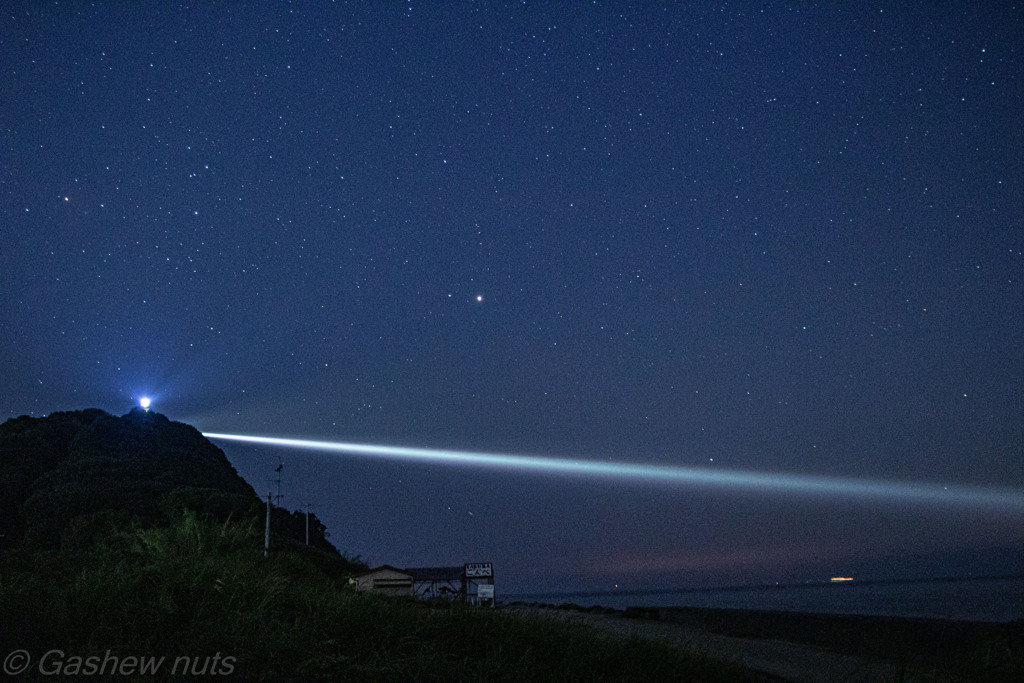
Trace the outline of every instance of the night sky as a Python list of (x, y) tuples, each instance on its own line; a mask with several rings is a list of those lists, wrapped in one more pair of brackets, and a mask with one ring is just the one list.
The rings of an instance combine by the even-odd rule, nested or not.
[[(94, 406), (122, 415), (147, 394), (158, 412), (208, 431), (653, 464), (1024, 489), (1024, 233), (1024, 6), (1009, 4), (768, 4), (395, 3), (267, 4), (4, 3), (0, 26), (0, 419)], [(854, 572), (899, 575), (986, 570), (991, 550), (1024, 545), (1024, 510), (744, 490), (405, 462), (221, 443), (228, 458), (263, 496), (281, 456), (285, 507), (310, 503), (340, 550), (404, 568), (491, 560), (504, 590), (631, 588), (814, 579)]]

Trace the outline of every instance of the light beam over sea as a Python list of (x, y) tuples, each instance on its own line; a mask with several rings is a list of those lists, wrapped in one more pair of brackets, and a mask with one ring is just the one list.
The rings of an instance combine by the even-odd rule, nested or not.
[(957, 486), (931, 483), (832, 477), (816, 475), (774, 474), (750, 471), (608, 462), (534, 456), (482, 453), (447, 450), (215, 433), (202, 434), (209, 439), (236, 441), (263, 445), (441, 464), (502, 468), (530, 472), (590, 476), (675, 483), (684, 485), (819, 495), (839, 495), (853, 497), (901, 500), (925, 504), (996, 508), (1024, 512), (1024, 491), (1016, 489)]

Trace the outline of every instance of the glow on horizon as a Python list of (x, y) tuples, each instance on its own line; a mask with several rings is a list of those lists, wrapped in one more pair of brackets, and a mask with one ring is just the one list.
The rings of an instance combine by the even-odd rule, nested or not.
[(820, 495), (838, 495), (867, 498), (897, 499), (919, 503), (1000, 508), (1024, 512), (1024, 491), (1016, 489), (955, 486), (934, 483), (893, 481), (790, 474), (772, 474), (751, 471), (593, 461), (561, 458), (484, 453), (450, 450), (322, 441), (204, 432), (206, 438), (264, 445), (452, 465), (479, 466), (558, 474), (569, 474), (675, 483), (686, 485)]
[(139, 401), (140, 405), (144, 410), (148, 411), (151, 405), (151, 399), (148, 397), (142, 397)]

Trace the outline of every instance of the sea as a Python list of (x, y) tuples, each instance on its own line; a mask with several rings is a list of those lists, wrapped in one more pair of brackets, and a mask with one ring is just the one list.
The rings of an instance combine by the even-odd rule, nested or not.
[(689, 607), (886, 616), (994, 622), (1006, 622), (1024, 619), (1024, 576), (1000, 576), (1002, 577), (867, 581), (848, 580), (840, 582), (631, 591), (580, 592), (504, 595), (503, 602), (533, 602), (551, 604), (573, 603), (582, 607), (599, 606), (622, 609), (632, 606), (645, 607)]

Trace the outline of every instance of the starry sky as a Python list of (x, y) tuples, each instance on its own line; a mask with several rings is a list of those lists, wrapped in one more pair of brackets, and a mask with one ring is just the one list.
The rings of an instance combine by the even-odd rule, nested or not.
[[(772, 3), (394, 3), (336, 4), (6, 3), (0, 12), (0, 418), (96, 406), (121, 415), (147, 394), (158, 411), (202, 430), (623, 462), (1009, 488), (1024, 492), (1024, 286), (1023, 8), (1020, 4)], [(902, 575), (945, 571), (950, 556), (965, 570), (984, 574), (987, 552), (1024, 543), (1022, 511), (686, 486), (360, 458), (222, 443), (232, 464), (264, 495), (281, 456), (283, 506), (312, 505), (340, 549), (378, 564), (425, 566), (492, 560), (503, 588), (521, 591), (665, 586), (815, 579), (857, 570)]]

